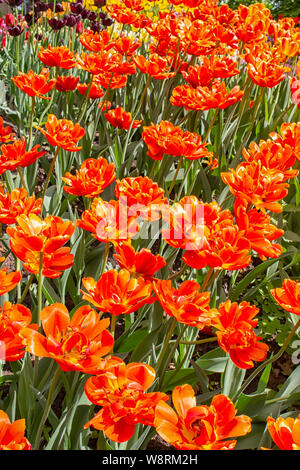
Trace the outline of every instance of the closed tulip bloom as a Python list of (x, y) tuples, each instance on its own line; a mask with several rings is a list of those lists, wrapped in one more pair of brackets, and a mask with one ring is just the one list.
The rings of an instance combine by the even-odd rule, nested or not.
[(76, 67), (76, 61), (74, 57), (74, 52), (69, 50), (69, 48), (65, 46), (59, 46), (53, 47), (49, 44), (47, 48), (40, 47), (39, 52), (38, 51), (37, 56), (46, 66), (51, 67), (57, 67), (65, 69), (70, 69)]
[(20, 188), (13, 189), (11, 193), (7, 192), (4, 192), (0, 186), (0, 222), (8, 225), (15, 224), (17, 220), (17, 217), (23, 214), (28, 215), (31, 213), (35, 214), (39, 214), (41, 212), (42, 204), (42, 199), (36, 199), (35, 196), (29, 196), (25, 188)]
[(74, 231), (75, 227), (71, 221), (64, 221), (59, 217), (51, 215), (42, 220), (36, 214), (29, 214), (29, 216), (22, 215), (17, 218), (17, 225), (7, 228), (7, 233), (10, 237), (10, 245), (12, 250), (17, 257), (23, 261), (25, 269), (32, 273), (37, 274), (39, 271), (40, 257), (42, 252), (42, 274), (46, 277), (55, 278), (60, 276), (62, 272), (72, 266), (74, 257), (69, 247), (62, 246), (68, 242)]
[(25, 148), (25, 139), (19, 139), (10, 144), (3, 144), (0, 149), (0, 174), (1, 174), (8, 170), (13, 171), (17, 169), (17, 167), (25, 167), (30, 165), (34, 163), (35, 161), (46, 153), (45, 151), (39, 151), (40, 145), (36, 145), (27, 151)]
[(269, 432), (275, 444), (282, 450), (300, 450), (300, 413), (297, 418), (288, 417), (284, 418), (280, 416), (276, 419), (269, 416), (267, 419), (267, 424)]
[(27, 73), (20, 72), (17, 76), (13, 77), (12, 79), (16, 86), (32, 98), (36, 96), (45, 99), (51, 99), (48, 97), (42, 96), (49, 92), (55, 85), (56, 81), (55, 79), (49, 79), (49, 72), (47, 69), (43, 69), (40, 74), (34, 73), (32, 69)]
[(12, 128), (9, 126), (4, 126), (3, 123), (3, 119), (0, 115), (0, 143), (7, 143), (11, 141), (15, 138), (15, 134), (12, 132)]
[(119, 272), (113, 269), (102, 274), (98, 281), (90, 277), (81, 279), (87, 293), (83, 292), (83, 299), (89, 301), (101, 311), (115, 315), (127, 314), (135, 312), (145, 304), (152, 304), (157, 298), (152, 296), (153, 289), (151, 281), (146, 280), (141, 276), (137, 277), (131, 276), (130, 272), (126, 269), (121, 269)]
[(89, 158), (82, 163), (80, 169), (76, 171), (75, 176), (68, 172), (67, 172), (62, 179), (66, 184), (63, 189), (68, 193), (79, 196), (84, 196), (89, 198), (93, 198), (101, 194), (107, 186), (108, 186), (116, 179), (115, 167), (113, 163), (108, 163), (106, 159), (100, 156), (98, 159)]
[(114, 244), (116, 253), (114, 257), (117, 261), (120, 267), (126, 269), (131, 273), (135, 273), (140, 274), (146, 279), (151, 278), (158, 271), (166, 265), (166, 262), (163, 257), (159, 254), (155, 255), (148, 249), (143, 248), (139, 251), (137, 253), (129, 241), (122, 242), (121, 241)]
[(11, 450), (15, 451), (22, 450), (31, 450), (32, 446), (25, 436), (25, 419), (21, 419), (11, 422), (7, 414), (2, 410), (0, 410), (0, 450)]
[(55, 89), (58, 91), (63, 92), (67, 92), (72, 91), (76, 88), (79, 81), (79, 77), (67, 76), (57, 76), (55, 80)]
[(74, 124), (72, 121), (64, 119), (57, 119), (55, 115), (49, 114), (45, 126), (46, 130), (43, 129), (37, 126), (37, 129), (39, 129), (47, 139), (50, 144), (55, 147), (59, 147), (67, 151), (76, 151), (81, 150), (81, 146), (76, 146), (77, 142), (84, 136), (85, 130), (77, 123)]
[(163, 280), (155, 279), (153, 282), (153, 288), (159, 302), (167, 314), (172, 317), (176, 318), (179, 322), (187, 325), (196, 327), (200, 330), (207, 326), (210, 326), (213, 317), (213, 313), (211, 313), (209, 305), (210, 299), (210, 292), (200, 292), (200, 285), (195, 281), (188, 280), (183, 282), (178, 289), (173, 288), (170, 280)]
[(97, 376), (91, 377), (87, 380), (85, 387), (85, 392), (89, 400), (94, 404), (101, 407), (100, 411), (89, 421), (83, 426), (86, 428), (92, 426), (96, 429), (103, 431), (108, 438), (116, 442), (124, 442), (128, 440), (133, 436), (136, 424), (140, 423), (149, 426), (153, 426), (155, 408), (158, 402), (162, 402), (168, 400), (168, 395), (158, 392), (147, 393), (147, 389), (151, 386), (155, 378), (155, 372), (153, 368), (147, 364), (131, 362), (127, 365), (122, 361), (120, 361), (113, 366), (108, 368)]
[(254, 361), (260, 362), (265, 360), (269, 347), (264, 343), (260, 342), (261, 338), (255, 334), (254, 329), (257, 325), (258, 320), (254, 318), (260, 310), (246, 301), (239, 304), (230, 302), (229, 300), (219, 305), (217, 316), (213, 321), (214, 326), (217, 330), (217, 336), (220, 347), (229, 354), (230, 358), (236, 366), (242, 369), (248, 369), (254, 367)]
[(290, 279), (284, 279), (282, 287), (276, 288), (271, 290), (271, 293), (277, 303), (285, 310), (296, 315), (300, 315), (300, 281), (294, 281)]
[(33, 331), (37, 329), (39, 325), (31, 324), (32, 319), (30, 310), (24, 306), (19, 304), (14, 305), (6, 301), (0, 311), (0, 361), (16, 361), (21, 359), (25, 353), (25, 349), (22, 338), (19, 334), (22, 329), (26, 327)]
[(204, 405), (197, 406), (195, 394), (192, 387), (187, 384), (175, 387), (172, 393), (172, 399), (175, 410), (162, 401), (156, 406), (155, 413), (154, 425), (158, 434), (167, 442), (179, 450), (232, 450), (235, 448), (237, 441), (232, 439), (245, 435), (251, 431), (251, 418), (245, 415), (236, 416), (237, 412), (233, 403), (227, 396), (219, 394), (214, 396), (210, 406)]
[(54, 359), (64, 371), (78, 371), (89, 374), (96, 374), (102, 367), (105, 363), (103, 356), (107, 355), (112, 348), (113, 344), (113, 338), (111, 334), (107, 329), (110, 323), (109, 319), (100, 320), (97, 312), (88, 306), (83, 306), (78, 308), (70, 319), (69, 313), (65, 305), (59, 303), (55, 303), (41, 310), (41, 318), (44, 335), (38, 332), (24, 327), (21, 332), (27, 351), (39, 357), (48, 357)]
[(112, 109), (105, 113), (104, 115), (105, 117), (112, 126), (120, 129), (124, 129), (128, 130), (131, 126), (132, 129), (139, 128), (142, 122), (143, 121), (135, 120), (132, 121), (132, 117), (130, 112), (127, 112), (121, 107), (113, 109)]

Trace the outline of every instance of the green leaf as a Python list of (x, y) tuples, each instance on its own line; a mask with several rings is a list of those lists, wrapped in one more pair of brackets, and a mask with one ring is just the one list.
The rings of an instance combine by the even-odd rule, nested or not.
[(226, 365), (223, 378), (223, 394), (227, 395), (228, 397), (232, 398), (239, 389), (242, 383), (245, 376), (246, 370), (239, 368), (229, 359)]
[(136, 330), (122, 341), (115, 350), (115, 352), (129, 352), (134, 350), (137, 344), (139, 344), (148, 334), (148, 329), (146, 328), (141, 328), (137, 330)]
[(161, 326), (160, 326), (153, 331), (152, 331), (147, 334), (138, 345), (131, 355), (131, 362), (141, 362), (150, 354), (153, 342), (155, 344), (157, 340), (159, 334), (161, 330)]

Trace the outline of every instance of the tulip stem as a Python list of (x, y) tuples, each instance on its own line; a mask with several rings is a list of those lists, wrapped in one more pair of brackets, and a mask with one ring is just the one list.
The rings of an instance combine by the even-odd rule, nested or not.
[(173, 179), (170, 186), (168, 190), (167, 197), (169, 198), (172, 191), (176, 183), (177, 177), (180, 169), (182, 165), (184, 156), (182, 154), (181, 156), (177, 166)]
[(41, 326), (41, 322), (40, 315), (42, 307), (42, 291), (43, 277), (42, 273), (43, 265), (43, 252), (40, 252), (39, 268), (38, 281), (37, 300), (37, 320), (39, 327)]
[(27, 189), (23, 174), (21, 169), (18, 165), (17, 169), (21, 182), (22, 185), (24, 189)]
[(18, 303), (22, 304), (25, 299), (31, 285), (34, 279), (35, 275), (33, 274), (31, 274), (29, 278), (25, 288), (20, 299), (19, 301), (18, 299)]
[(41, 437), (42, 435), (43, 428), (49, 414), (53, 398), (54, 391), (60, 374), (61, 369), (58, 365), (57, 368), (51, 382), (51, 387), (50, 385), (47, 401), (44, 410), (36, 436), (34, 447), (35, 450), (39, 450)]
[(59, 151), (59, 147), (57, 147), (52, 161), (50, 166), (49, 170), (44, 187), (41, 199), (44, 200), (44, 199), (49, 182), (54, 168), (55, 164)]
[(169, 345), (169, 343), (172, 337), (177, 324), (177, 319), (175, 318), (173, 318), (173, 320), (168, 332), (165, 338), (157, 363), (156, 369), (158, 372), (159, 373), (160, 372), (160, 368), (165, 358), (165, 354), (167, 349)]
[(276, 361), (282, 356), (293, 337), (295, 333), (300, 326), (300, 319), (299, 319), (290, 332), (277, 354), (276, 354), (265, 361), (255, 369), (252, 373), (236, 393), (232, 399), (233, 402), (235, 402), (243, 391), (244, 391), (256, 376), (263, 370), (264, 370), (267, 365), (272, 363)]
[(205, 344), (206, 343), (217, 341), (219, 339), (215, 336), (213, 337), (212, 337), (200, 340), (190, 341), (180, 341), (180, 344), (193, 345)]
[(100, 277), (103, 274), (107, 263), (110, 247), (110, 242), (106, 242), (105, 247), (105, 249), (102, 262), (102, 266), (100, 274)]
[(29, 134), (28, 145), (28, 149), (30, 150), (31, 143), (32, 137), (33, 118), (34, 114), (35, 102), (35, 96), (32, 96), (32, 102), (30, 118)]

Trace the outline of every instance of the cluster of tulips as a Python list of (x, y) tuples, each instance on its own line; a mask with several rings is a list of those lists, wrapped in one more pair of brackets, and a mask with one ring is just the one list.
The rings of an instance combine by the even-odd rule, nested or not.
[[(255, 415), (240, 412), (248, 384), (284, 353), (300, 326), (300, 282), (285, 275), (280, 284), (270, 285), (271, 301), (296, 319), (278, 354), (273, 357), (262, 333), (257, 332), (260, 308), (240, 296), (220, 295), (217, 289), (226, 273), (234, 285), (239, 274), (246, 275), (258, 264), (278, 262), (286, 251), (281, 241), (285, 233), (283, 225), (284, 200), (298, 184), (300, 153), (300, 123), (297, 119), (300, 106), (300, 28), (293, 18), (274, 19), (262, 3), (234, 10), (215, 0), (171, 0), (167, 2), (124, 0), (120, 2), (94, 2), (85, 21), (111, 19), (97, 28), (85, 22), (64, 45), (58, 45), (56, 37), (65, 30), (53, 26), (70, 14), (83, 15), (84, 2), (62, 2), (61, 6), (38, 3), (38, 15), (28, 27), (23, 47), (37, 53), (31, 60), (39, 70), (20, 70), (6, 78), (11, 90), (26, 100), (28, 113), (15, 127), (0, 115), (0, 219), (3, 240), (16, 263), (16, 270), (0, 269), (0, 359), (16, 379), (15, 387), (32, 368), (32, 389), (45, 397), (35, 414), (19, 398), (19, 417), (11, 413), (12, 402), (0, 411), (0, 449), (29, 450), (55, 445), (55, 417), (51, 408), (62, 384), (70, 410), (79, 392), (88, 412), (77, 433), (88, 437), (97, 431), (97, 449), (115, 449), (127, 441), (144, 449), (155, 432), (168, 444), (179, 450), (233, 450), (242, 436), (251, 435)], [(271, 445), (284, 450), (300, 450), (300, 415), (293, 411), (286, 416), (272, 410), (265, 420)], [(217, 370), (224, 376), (222, 389), (209, 389), (209, 373), (193, 360), (195, 346), (217, 344), (225, 367)], [(51, 293), (62, 277), (75, 287), (77, 301), (70, 308)], [(268, 101), (282, 84), (288, 88), (287, 101), (281, 110), (268, 109)], [(96, 275), (85, 271), (84, 256), (93, 247), (97, 248)], [(262, 139), (257, 124), (262, 108), (267, 109), (267, 122)], [(147, 330), (138, 343), (122, 350), (122, 326), (125, 342)], [(212, 180), (217, 187), (206, 200), (199, 184), (205, 186)], [(48, 211), (54, 187), (59, 195), (58, 210)], [(43, 181), (37, 186), (37, 168), (46, 168)], [(45, 36), (45, 29), (52, 22), (52, 43)], [(197, 397), (197, 383), (204, 394)], [(245, 124), (244, 115), (249, 112), (250, 121)], [(34, 306), (28, 299), (35, 292)], [(40, 44), (36, 32), (45, 37)], [(11, 45), (20, 38), (10, 37)]]

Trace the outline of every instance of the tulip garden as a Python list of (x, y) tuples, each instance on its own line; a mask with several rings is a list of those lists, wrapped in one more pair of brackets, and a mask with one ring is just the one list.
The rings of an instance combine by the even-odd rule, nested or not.
[(274, 16), (262, 2), (231, 9), (226, 2), (215, 0), (106, 0), (34, 1), (4, 0), (0, 2), (0, 201), (0, 450), (96, 450), (101, 451), (300, 450), (300, 69), (300, 18)]

